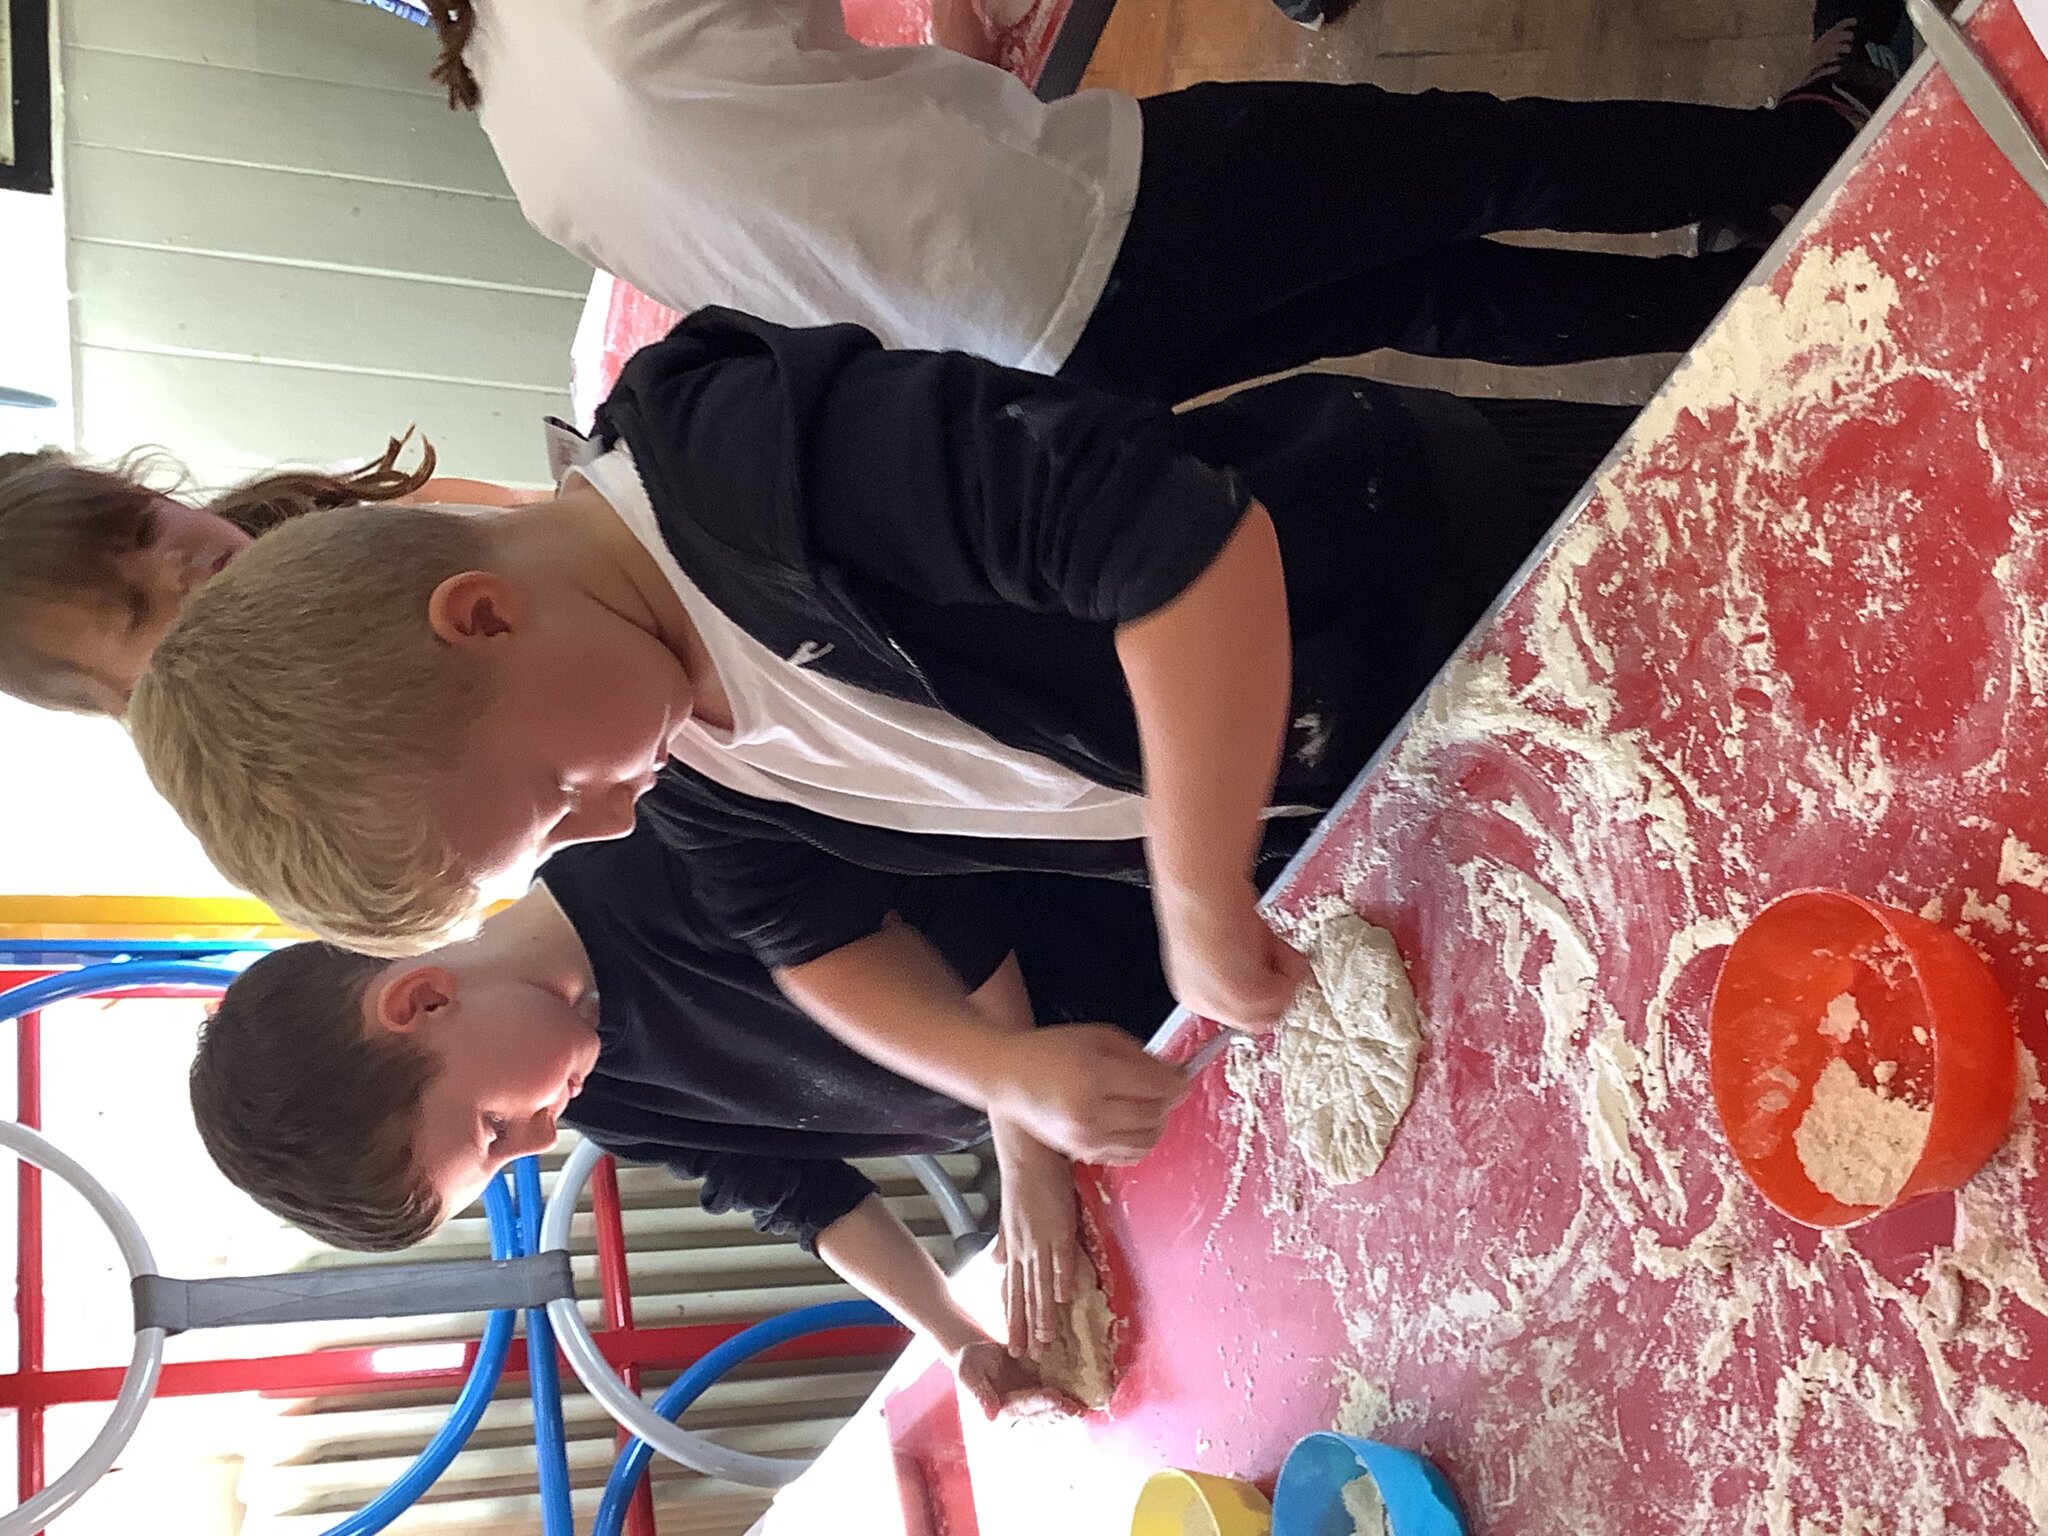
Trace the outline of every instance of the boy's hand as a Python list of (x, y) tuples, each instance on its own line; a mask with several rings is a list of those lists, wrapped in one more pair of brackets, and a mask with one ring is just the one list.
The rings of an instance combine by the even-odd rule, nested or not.
[(1003, 1040), (987, 1076), (986, 1106), (992, 1118), (1008, 1120), (1046, 1146), (1085, 1163), (1127, 1164), (1137, 1162), (1156, 1143), (1172, 1108), (1187, 1094), (1185, 1072), (1146, 1053), (1135, 1040), (1109, 1025), (1079, 1024), (1046, 1027)]
[(953, 1353), (951, 1364), (959, 1381), (991, 1421), (999, 1416), (1076, 1416), (1084, 1412), (1080, 1404), (1065, 1394), (1043, 1383), (1031, 1363), (1013, 1357), (1003, 1345), (986, 1338), (968, 1342)]
[(1060, 1310), (1073, 1300), (1078, 1259), (1078, 1204), (1071, 1164), (1065, 1157), (1010, 1126), (996, 1126), (996, 1141), (1002, 1176), (1001, 1227), (996, 1240), (996, 1256), (1004, 1266), (1004, 1294), (1009, 1350), (1013, 1356), (1036, 1358), (1059, 1336)]
[(1177, 999), (1190, 1011), (1230, 1028), (1256, 1033), (1273, 1030), (1310, 974), (1309, 960), (1274, 932), (1258, 911), (1256, 894), (1249, 883), (1221, 900), (1173, 901), (1162, 896), (1160, 910), (1168, 981)]

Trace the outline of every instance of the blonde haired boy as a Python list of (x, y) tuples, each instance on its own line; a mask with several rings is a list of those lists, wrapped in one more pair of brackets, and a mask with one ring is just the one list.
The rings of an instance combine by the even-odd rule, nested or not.
[(887, 918), (901, 876), (1009, 866), (1150, 880), (1174, 993), (1195, 1012), (1246, 1029), (1272, 1026), (1305, 969), (1258, 915), (1255, 870), (1335, 799), (1570, 496), (1622, 429), (1628, 413), (1540, 401), (1521, 413), (1346, 378), (1293, 378), (1184, 416), (954, 354), (888, 352), (854, 326), (797, 331), (710, 309), (635, 357), (600, 416), (598, 439), (554, 503), (490, 513), (344, 511), (271, 534), (193, 599), (137, 689), (129, 717), (150, 772), (230, 876), (329, 934), (383, 944), (429, 940), (472, 904), (481, 879), (572, 841), (624, 834), (640, 795), (664, 780), (650, 826), (686, 859), (699, 897), (812, 1014), (887, 1067), (969, 1103), (983, 1102), (982, 1051), (970, 1023), (934, 999), (930, 950)]

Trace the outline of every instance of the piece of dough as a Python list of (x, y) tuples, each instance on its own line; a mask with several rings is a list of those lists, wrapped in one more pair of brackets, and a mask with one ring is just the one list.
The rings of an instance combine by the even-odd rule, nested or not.
[(1283, 1111), (1291, 1141), (1308, 1165), (1334, 1183), (1355, 1183), (1376, 1171), (1410, 1102), (1421, 1043), (1420, 1016), (1404, 964), (1391, 935), (1342, 906), (1304, 921), (1296, 937), (1307, 949), (1313, 972), (1280, 1024), (1277, 1049)]
[(1035, 1361), (1042, 1382), (1067, 1394), (1092, 1411), (1107, 1407), (1116, 1384), (1113, 1331), (1115, 1321), (1091, 1258), (1082, 1251), (1075, 1300), (1061, 1312), (1059, 1335)]

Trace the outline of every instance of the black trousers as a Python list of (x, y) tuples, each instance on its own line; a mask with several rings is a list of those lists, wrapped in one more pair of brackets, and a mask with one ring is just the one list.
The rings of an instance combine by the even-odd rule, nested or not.
[(1516, 471), (1533, 520), (1540, 524), (1539, 537), (1565, 511), (1634, 420), (1639, 408), (1542, 399), (1474, 399), (1468, 402), (1499, 437)]
[(1140, 1040), (1147, 1040), (1175, 1004), (1166, 981), (1149, 889), (1113, 880), (1051, 874), (1007, 873), (983, 876), (1024, 977), (1038, 1023), (1092, 1022), (1115, 1025)]
[(1397, 94), (1359, 83), (1244, 82), (1205, 84), (1143, 100), (1144, 155), (1132, 218), (1104, 291), (1061, 375), (1120, 392), (1174, 401), (1307, 362), (1381, 348), (1510, 364), (1544, 364), (1687, 348), (1754, 264), (1749, 254), (1659, 259), (1500, 245), (1483, 237), (1502, 231), (1651, 232), (1709, 217), (1753, 218), (1774, 205), (1803, 201), (1847, 146), (1853, 130), (1837, 112), (1811, 101), (1758, 110), (1640, 101), (1573, 102), (1440, 92)]

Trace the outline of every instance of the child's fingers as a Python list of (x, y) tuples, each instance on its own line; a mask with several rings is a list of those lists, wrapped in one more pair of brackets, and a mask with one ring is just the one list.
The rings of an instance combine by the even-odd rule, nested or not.
[(1094, 1109), (1096, 1114), (1121, 1116), (1134, 1121), (1148, 1119), (1162, 1124), (1169, 1113), (1186, 1095), (1188, 1088), (1186, 1076), (1178, 1067), (1162, 1063), (1170, 1077), (1164, 1082), (1143, 1081), (1134, 1083), (1112, 1080), (1099, 1084), (1094, 1097)]
[(976, 1372), (965, 1379), (965, 1383), (971, 1395), (987, 1419), (994, 1422), (1008, 1406), (1004, 1395), (993, 1382)]
[(1012, 1358), (1025, 1359), (1029, 1352), (1031, 1334), (1028, 1295), (1019, 1263), (1005, 1264), (1003, 1290), (1007, 1336), (1006, 1347)]
[(1041, 1385), (1014, 1392), (1005, 1402), (1005, 1413), (1015, 1417), (1079, 1417), (1086, 1411), (1075, 1398), (1048, 1386)]
[(1049, 1346), (1058, 1338), (1059, 1320), (1053, 1272), (1049, 1264), (1040, 1263), (1033, 1266), (1032, 1288), (1036, 1337), (1041, 1344)]
[(1052, 1259), (1053, 1294), (1056, 1303), (1064, 1307), (1075, 1299), (1075, 1251), (1071, 1242), (1054, 1246)]
[(1098, 1107), (1093, 1123), (1096, 1133), (1103, 1138), (1125, 1141), (1142, 1140), (1147, 1147), (1160, 1138), (1176, 1104), (1147, 1099), (1136, 1100), (1116, 1098), (1104, 1100)]
[(1186, 1088), (1185, 1073), (1177, 1066), (1152, 1055), (1127, 1036), (1117, 1035), (1107, 1039), (1096, 1079), (1104, 1092), (1112, 1096), (1139, 1099), (1171, 1100), (1184, 1093)]

